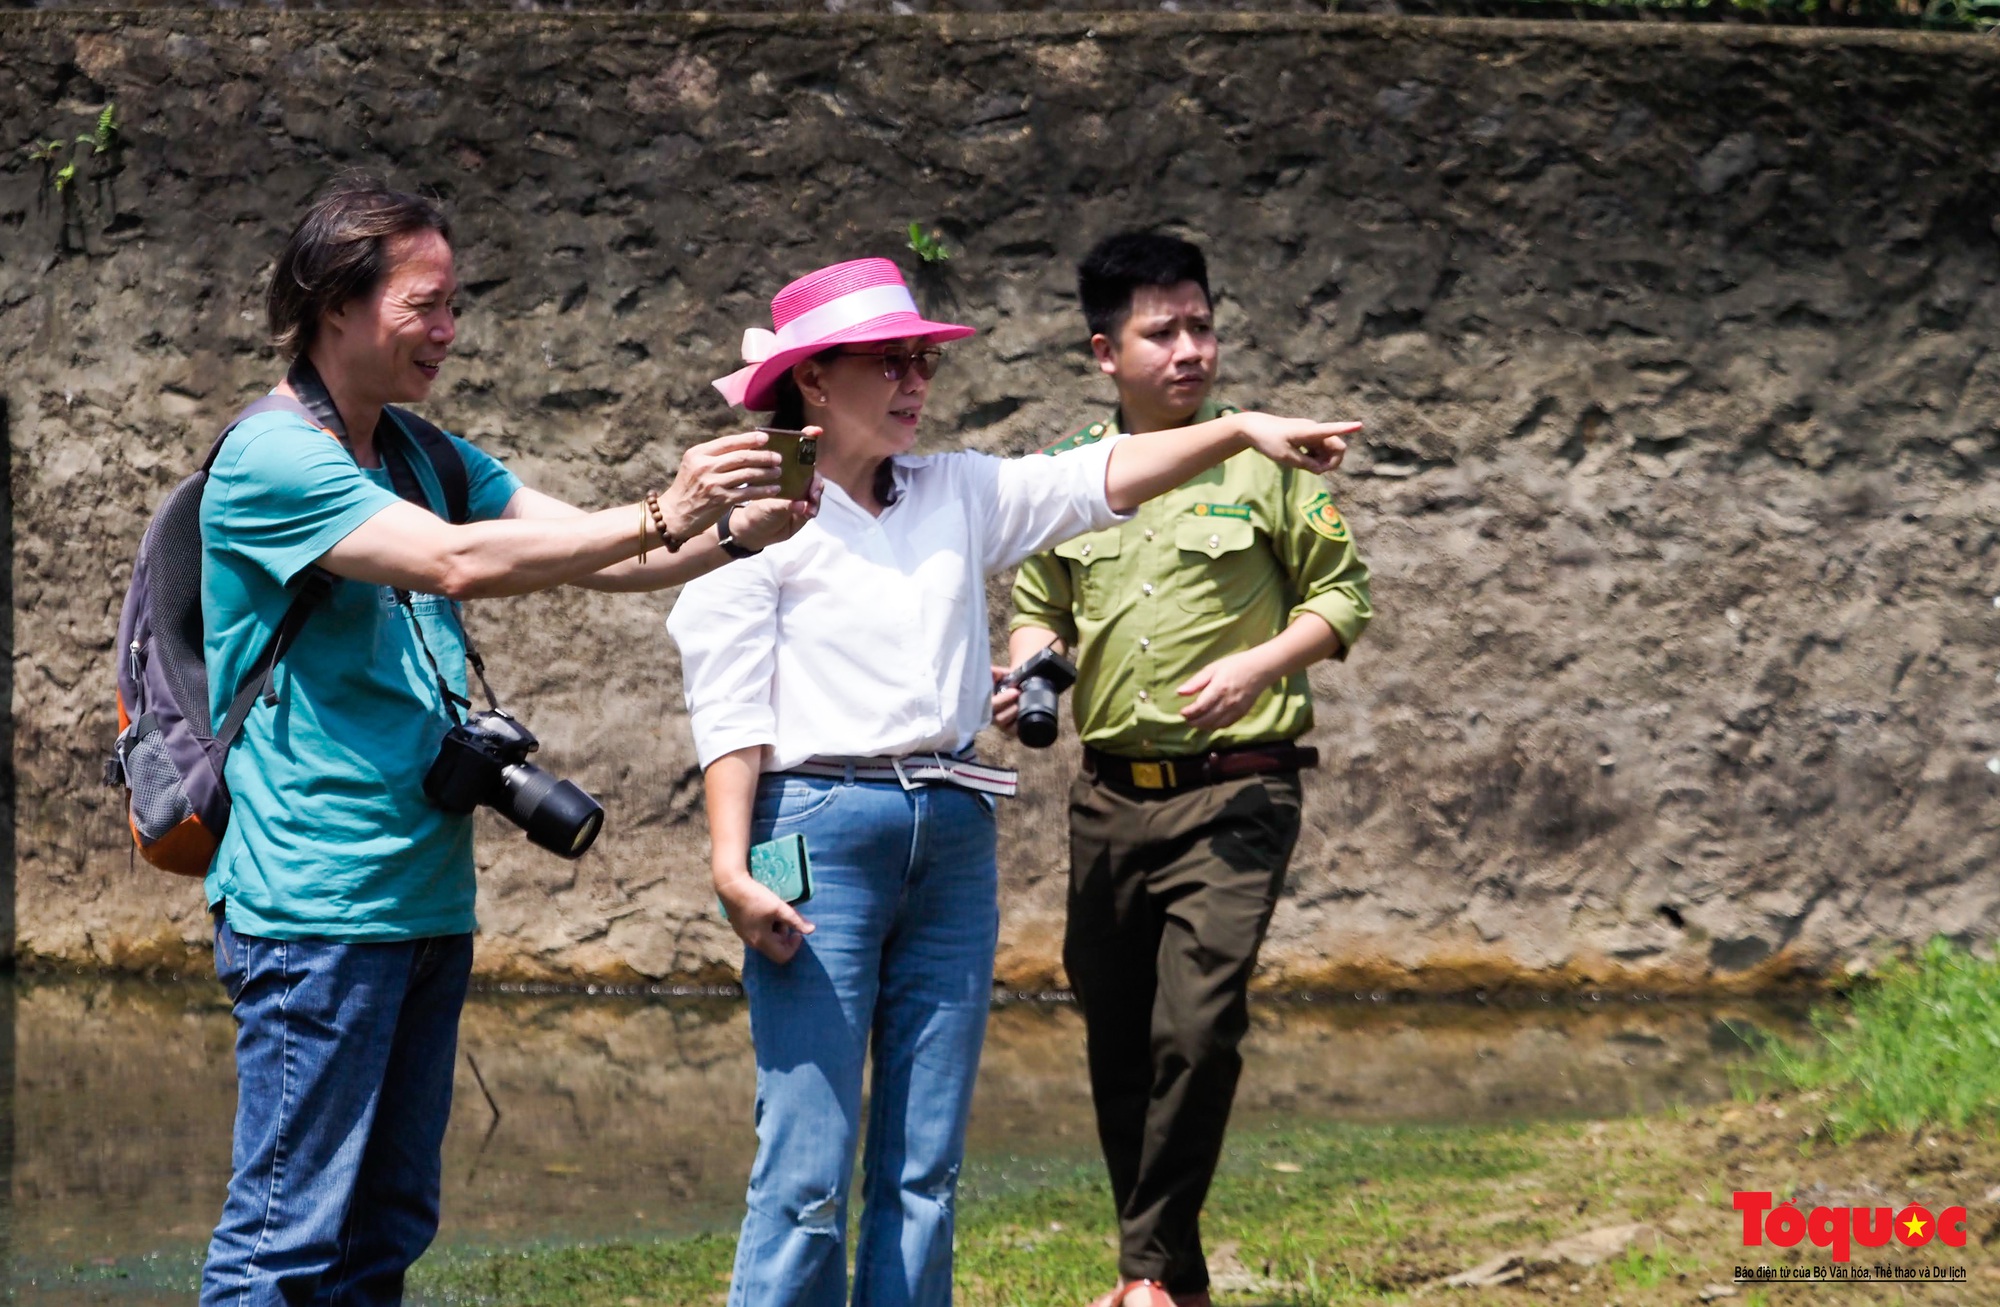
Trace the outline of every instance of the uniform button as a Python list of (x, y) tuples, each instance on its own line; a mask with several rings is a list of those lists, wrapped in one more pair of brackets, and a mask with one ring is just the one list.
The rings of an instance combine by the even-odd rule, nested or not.
[(1079, 553), (1083, 556), (1087, 557), (1091, 554), (1093, 546), (1087, 543), (1080, 547)]
[(1144, 533), (1144, 538), (1149, 541), (1155, 538), (1155, 531), (1152, 529), (1147, 529)]
[(1215, 548), (1219, 547), (1219, 535), (1212, 534), (1208, 539), (1208, 544), (1211, 548)]
[(1139, 641), (1139, 647), (1143, 650), (1150, 648), (1150, 637), (1141, 637)]
[(1154, 591), (1154, 586), (1150, 583), (1143, 583), (1141, 588), (1143, 594), (1150, 596)]
[(1138, 701), (1145, 702), (1149, 701), (1149, 693), (1145, 690), (1140, 690), (1137, 695)]

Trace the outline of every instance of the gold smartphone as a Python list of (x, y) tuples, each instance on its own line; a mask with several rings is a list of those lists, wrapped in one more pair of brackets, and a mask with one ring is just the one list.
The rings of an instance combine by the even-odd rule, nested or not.
[(809, 493), (816, 459), (818, 437), (802, 431), (768, 427), (758, 427), (768, 438), (768, 447), (781, 455), (779, 498), (791, 500), (804, 500)]

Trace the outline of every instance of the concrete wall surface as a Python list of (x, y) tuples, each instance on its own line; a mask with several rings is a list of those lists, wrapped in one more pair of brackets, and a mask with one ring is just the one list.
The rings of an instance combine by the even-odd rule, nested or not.
[[(1343, 988), (1747, 989), (1826, 976), (1937, 932), (1982, 939), (2000, 922), (1996, 809), (2000, 368), (1994, 215), (2000, 208), (2000, 47), (1973, 38), (1225, 15), (830, 18), (68, 12), (0, 14), (0, 422), (8, 455), (17, 939), (29, 963), (198, 967), (207, 932), (196, 887), (132, 865), (116, 795), (97, 782), (113, 726), (110, 657), (117, 608), (146, 516), (236, 406), (280, 375), (261, 323), (263, 280), (303, 198), (340, 166), (363, 165), (442, 196), (456, 218), (469, 313), (428, 415), (506, 459), (532, 484), (589, 505), (629, 500), (733, 419), (708, 387), (783, 281), (825, 261), (899, 250), (909, 221), (937, 228), (956, 255), (925, 300), (982, 328), (938, 379), (922, 447), (1030, 452), (1103, 408), (1072, 296), (1073, 261), (1107, 230), (1162, 223), (1206, 242), (1219, 298), (1225, 397), (1250, 406), (1364, 417), (1369, 433), (1334, 489), (1376, 571), (1380, 618), (1350, 662), (1314, 671), (1325, 766), (1309, 780), (1307, 825), (1265, 957), (1268, 983)], [(581, 864), (544, 857), (496, 821), (482, 825), (482, 973), (555, 980), (725, 979), (739, 954), (707, 890), (700, 786), (663, 619), (672, 599), (563, 593), (473, 606), (496, 680), (546, 742), (544, 760), (605, 800), (610, 830)], [(1058, 983), (1068, 745), (1024, 762), (1024, 796), (1003, 815), (1003, 983)], [(115, 174), (88, 159), (61, 196), (20, 144), (82, 133), (109, 100), (125, 130)]]

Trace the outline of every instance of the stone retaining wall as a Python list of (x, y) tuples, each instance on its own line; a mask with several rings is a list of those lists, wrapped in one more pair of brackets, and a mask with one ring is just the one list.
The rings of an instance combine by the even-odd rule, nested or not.
[[(279, 374), (261, 331), (262, 281), (300, 201), (335, 168), (361, 164), (442, 195), (454, 214), (471, 312), (429, 414), (505, 458), (533, 484), (588, 504), (628, 498), (731, 419), (708, 388), (772, 289), (820, 261), (898, 250), (908, 221), (938, 227), (957, 255), (925, 297), (983, 328), (939, 379), (926, 446), (1031, 451), (1102, 405), (1070, 291), (1074, 258), (1113, 227), (1165, 223), (1207, 243), (1219, 293), (1226, 396), (1246, 404), (1365, 417), (1370, 431), (1336, 493), (1376, 569), (1380, 619), (1350, 663), (1314, 672), (1327, 766), (1311, 779), (1307, 828), (1266, 955), (1270, 983), (1318, 987), (1744, 989), (1824, 976), (1935, 932), (1984, 938), (1997, 922), (1995, 801), (1999, 382), (1994, 216), (2000, 209), (2000, 47), (1969, 38), (1260, 16), (594, 17), (72, 12), (0, 14), (0, 415), (10, 461), (17, 942), (32, 964), (199, 966), (206, 933), (196, 888), (132, 866), (118, 808), (96, 777), (112, 729), (109, 657), (117, 606), (146, 514), (237, 404)], [(476, 634), (558, 768), (605, 799), (610, 830), (580, 865), (541, 856), (496, 822), (482, 830), (482, 973), (550, 979), (726, 978), (738, 953), (707, 892), (698, 779), (662, 618), (671, 600), (564, 594), (476, 605)], [(1035, 759), (1004, 822), (1002, 980), (1029, 987), (1059, 982), (1065, 748)], [(18, 143), (82, 133), (108, 99), (126, 127), (120, 173), (79, 183), (72, 223)]]

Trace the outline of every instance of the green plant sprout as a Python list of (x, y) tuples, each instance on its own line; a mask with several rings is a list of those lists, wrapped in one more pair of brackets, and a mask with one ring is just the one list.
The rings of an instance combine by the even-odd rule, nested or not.
[[(85, 227), (83, 182), (89, 181), (95, 194), (95, 208), (103, 218), (112, 218), (118, 210), (114, 179), (123, 171), (123, 139), (115, 102), (107, 102), (97, 113), (89, 131), (69, 138), (34, 139), (24, 148), (29, 159), (40, 166), (42, 196), (54, 193), (61, 215), (57, 249), (63, 254), (82, 250)], [(86, 171), (83, 161), (92, 160)]]
[[(119, 149), (121, 129), (116, 116), (115, 102), (108, 102), (98, 113), (93, 129), (88, 133), (78, 135), (68, 142), (55, 138), (34, 141), (25, 147), (29, 160), (42, 166), (44, 187), (52, 185), (57, 194), (65, 195), (77, 179), (78, 162), (83, 158), (115, 153)], [(63, 156), (74, 145), (85, 149), (71, 152), (66, 161)], [(115, 157), (111, 171), (117, 171)]]
[(79, 135), (74, 138), (75, 143), (90, 147), (93, 154), (103, 154), (111, 152), (118, 144), (119, 127), (115, 119), (115, 101), (106, 104), (99, 114), (93, 131), (88, 134)]
[(92, 141), (95, 153), (105, 153), (115, 148), (120, 129), (115, 117), (115, 102), (108, 102), (99, 113), (95, 126)]
[(924, 233), (920, 223), (912, 221), (908, 228), (908, 248), (917, 254), (920, 260), (927, 265), (935, 265), (949, 261), (952, 256), (937, 232)]

